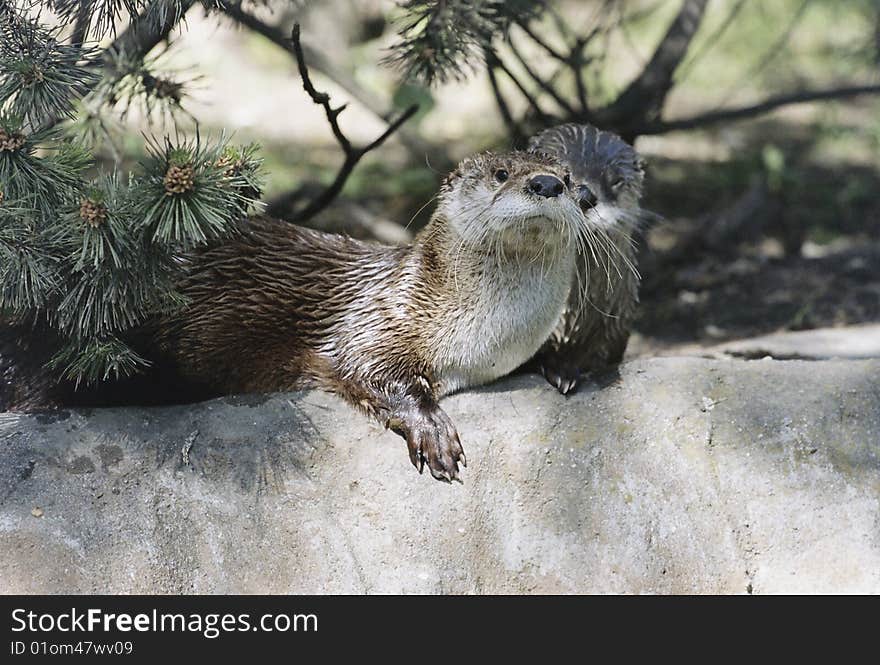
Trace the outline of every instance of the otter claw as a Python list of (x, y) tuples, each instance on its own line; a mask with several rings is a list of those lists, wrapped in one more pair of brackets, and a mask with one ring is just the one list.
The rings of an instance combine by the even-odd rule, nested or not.
[(410, 461), (422, 474), (426, 463), (433, 478), (446, 482), (462, 481), (459, 475), (459, 461), (466, 467), (466, 462), (458, 434), (448, 417), (438, 406), (430, 410), (422, 409), (398, 418), (401, 426), (395, 430), (406, 439), (409, 450)]
[(434, 471), (432, 468), (432, 475), (435, 479), (443, 482), (450, 483), (451, 481), (448, 475), (445, 471)]
[(558, 390), (561, 394), (566, 395), (572, 392), (577, 388), (580, 378), (580, 372), (577, 368), (563, 367), (556, 366), (555, 364), (542, 364), (541, 369), (542, 374), (550, 384)]

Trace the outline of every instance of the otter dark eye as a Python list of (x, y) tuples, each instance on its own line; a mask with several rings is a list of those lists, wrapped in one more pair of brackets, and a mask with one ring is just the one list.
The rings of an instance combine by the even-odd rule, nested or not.
[(497, 169), (494, 174), (495, 179), (499, 182), (502, 183), (508, 180), (509, 174), (507, 170), (503, 169)]
[(580, 185), (578, 188), (578, 198), (581, 205), (584, 209), (591, 208), (595, 206), (597, 202), (597, 198), (594, 192), (586, 185)]

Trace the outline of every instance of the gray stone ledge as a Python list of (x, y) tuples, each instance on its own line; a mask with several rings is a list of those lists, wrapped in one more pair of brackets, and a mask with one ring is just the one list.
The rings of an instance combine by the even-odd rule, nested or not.
[(412, 470), (402, 440), (361, 417), (332, 396), (317, 392), (221, 399), (197, 405), (165, 408), (76, 411), (49, 416), (0, 415), (0, 588), (5, 592), (136, 593), (510, 593), (601, 592), (668, 593), (880, 592), (880, 361), (758, 361), (659, 358), (635, 360), (622, 367), (620, 381), (604, 388), (588, 387), (565, 399), (536, 377), (519, 377), (443, 400), (458, 428), (469, 460), (464, 485), (439, 483)]

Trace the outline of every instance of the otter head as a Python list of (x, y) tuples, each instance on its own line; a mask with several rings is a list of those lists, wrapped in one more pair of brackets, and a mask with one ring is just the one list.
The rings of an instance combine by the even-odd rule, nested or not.
[(511, 152), (502, 154), (485, 153), (463, 160), (447, 178), (441, 189), (437, 212), (452, 228), (464, 244), (477, 248), (529, 251), (534, 254), (544, 248), (564, 247), (574, 234), (582, 216), (578, 201), (572, 189), (569, 171), (557, 161), (547, 156), (522, 152)]
[(600, 130), (590, 125), (566, 124), (546, 130), (534, 137), (529, 144), (529, 150), (538, 154), (546, 154), (566, 165), (571, 169), (572, 188), (584, 213), (586, 223), (591, 227), (607, 231), (628, 231), (637, 223), (640, 214), (639, 205), (644, 175), (643, 162), (632, 147), (614, 134)]

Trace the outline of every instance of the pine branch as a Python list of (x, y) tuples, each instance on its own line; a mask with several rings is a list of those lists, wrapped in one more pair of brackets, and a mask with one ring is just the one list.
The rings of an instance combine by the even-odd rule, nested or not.
[(121, 182), (117, 172), (101, 177), (86, 188), (78, 201), (72, 201), (62, 213), (62, 223), (59, 233), (63, 236), (65, 244), (69, 247), (67, 261), (76, 270), (92, 269), (96, 270), (103, 264), (115, 269), (123, 269), (140, 250), (130, 229), (135, 219), (130, 186)]
[(141, 9), (147, 4), (145, 0), (50, 0), (49, 4), (64, 24), (74, 24), (74, 31), (71, 37), (71, 44), (80, 44), (91, 35), (96, 39), (100, 39), (115, 29), (116, 23), (121, 19), (136, 20)]
[(86, 67), (85, 61), (96, 53), (94, 49), (64, 44), (60, 39), (61, 27), (47, 29), (32, 18), (15, 13), (14, 8), (3, 14), (0, 45), (0, 105), (9, 113), (26, 120), (33, 127), (37, 127), (49, 117), (73, 117), (73, 101), (85, 95), (98, 80), (97, 75)]
[(12, 11), (0, 0), (0, 31), (5, 39), (0, 44), (0, 100), (20, 115), (0, 114), (0, 309), (18, 319), (42, 320), (66, 343), (50, 364), (64, 378), (91, 383), (133, 373), (147, 364), (124, 341), (130, 331), (151, 317), (181, 306), (183, 299), (177, 288), (184, 252), (236, 232), (240, 220), (258, 205), (262, 181), (255, 145), (235, 149), (222, 138), (216, 142), (151, 143), (143, 175), (124, 180), (112, 174), (87, 184), (82, 177), (92, 158), (71, 140), (67, 128), (55, 127), (61, 118), (71, 115), (72, 101), (95, 87), (97, 66), (110, 67), (109, 81), (94, 94), (115, 102), (141, 95), (153, 103), (164, 100), (180, 104), (180, 82), (154, 76), (147, 52), (167, 34), (193, 2), (186, 0), (132, 0), (145, 10), (101, 58), (76, 46), (90, 32), (83, 10), (115, 12), (135, 7), (126, 0), (51, 0), (78, 18), (69, 44), (62, 43), (60, 31), (45, 29), (37, 19)]
[(484, 63), (481, 59), (486, 52), (491, 49), (494, 38), (505, 31), (512, 22), (524, 21), (537, 15), (544, 9), (545, 2), (520, 0), (446, 0), (439, 2), (424, 0), (408, 0), (400, 5), (405, 13), (399, 33), (399, 40), (392, 48), (392, 53), (385, 62), (402, 70), (405, 78), (417, 79), (428, 85), (462, 79)]
[(0, 309), (20, 315), (43, 307), (59, 289), (61, 284), (60, 266), (61, 262), (60, 249), (55, 241), (28, 216), (29, 211), (4, 201), (3, 213), (0, 217)]
[[(21, 123), (15, 118), (0, 116), (0, 191), (4, 196), (14, 200), (29, 201), (48, 218), (53, 214), (57, 202), (74, 195), (79, 187), (82, 172), (88, 164), (88, 157), (83, 150), (72, 144), (55, 141), (57, 134), (52, 130), (27, 133), (22, 130)], [(38, 156), (37, 151), (42, 145), (45, 154)], [(48, 147), (55, 148), (46, 152)]]
[(194, 117), (182, 106), (186, 88), (197, 80), (198, 76), (186, 77), (182, 72), (166, 71), (164, 57), (167, 51), (163, 51), (156, 55), (130, 54), (124, 51), (110, 51), (105, 54), (106, 72), (104, 79), (86, 99), (86, 105), (94, 109), (105, 105), (117, 110), (119, 118), (124, 120), (133, 107), (139, 108), (148, 122), (158, 117), (162, 120), (169, 118), (174, 122), (181, 114), (195, 121)]
[(249, 208), (259, 206), (257, 198), (260, 192), (259, 165), (253, 158), (253, 149), (243, 153), (230, 150), (224, 137), (216, 145), (205, 145), (197, 135), (195, 140), (185, 141), (175, 146), (167, 137), (161, 145), (155, 141), (148, 141), (149, 161), (143, 165), (147, 176), (135, 182), (133, 196), (137, 202), (136, 211), (144, 228), (146, 241), (168, 248), (179, 248), (187, 251), (236, 233), (237, 224)]
[(166, 38), (194, 4), (198, 0), (153, 0), (129, 25), (123, 33), (116, 38), (106, 51), (124, 51), (128, 53), (140, 53), (146, 55), (161, 41)]
[(141, 357), (122, 341), (113, 335), (74, 342), (66, 346), (51, 359), (48, 366), (59, 372), (60, 376), (75, 383), (78, 388), (80, 384), (92, 385), (111, 379), (117, 379), (134, 374), (150, 365), (149, 361)]
[[(115, 61), (122, 57), (142, 61), (151, 50), (171, 33), (174, 28), (196, 2), (196, 0), (153, 0), (128, 26), (105, 50), (102, 57), (91, 60), (91, 67), (112, 68)], [(45, 119), (42, 129), (52, 128), (64, 119), (64, 115), (54, 114)], [(140, 6), (141, 0), (137, 0)]]

